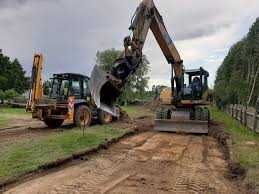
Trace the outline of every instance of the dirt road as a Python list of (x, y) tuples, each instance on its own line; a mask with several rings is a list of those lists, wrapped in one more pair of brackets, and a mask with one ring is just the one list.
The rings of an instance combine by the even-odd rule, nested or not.
[(87, 159), (78, 165), (72, 166), (50, 174), (29, 181), (17, 186), (5, 193), (20, 193), (24, 194), (45, 193), (128, 193), (228, 193), (240, 193), (234, 184), (225, 177), (227, 170), (227, 164), (214, 139), (206, 136), (181, 135), (164, 133), (146, 132), (123, 140), (109, 148)]

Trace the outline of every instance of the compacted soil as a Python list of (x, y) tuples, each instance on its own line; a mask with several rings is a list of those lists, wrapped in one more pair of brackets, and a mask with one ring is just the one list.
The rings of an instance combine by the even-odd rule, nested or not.
[(76, 193), (178, 193), (236, 193), (242, 193), (238, 188), (235, 183), (227, 178), (228, 170), (228, 166), (223, 154), (220, 149), (216, 140), (208, 136), (184, 135), (169, 133), (150, 132), (141, 133), (124, 139), (113, 145), (108, 150), (103, 150), (89, 157), (85, 157), (83, 161), (78, 164), (67, 167), (27, 181), (10, 189), (5, 193), (19, 193), (23, 194), (46, 193), (65, 193), (69, 194)]

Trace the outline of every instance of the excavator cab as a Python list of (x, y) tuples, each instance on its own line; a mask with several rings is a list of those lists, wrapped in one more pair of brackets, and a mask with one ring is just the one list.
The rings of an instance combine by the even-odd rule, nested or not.
[(199, 69), (195, 69), (185, 70), (185, 82), (183, 90), (183, 99), (186, 100), (201, 100), (203, 96), (203, 95), (208, 89), (208, 81), (209, 73), (201, 67)]

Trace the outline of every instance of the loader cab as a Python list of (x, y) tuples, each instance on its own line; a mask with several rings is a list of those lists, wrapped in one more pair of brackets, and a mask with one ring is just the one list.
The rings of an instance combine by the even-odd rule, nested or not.
[(199, 69), (185, 70), (184, 84), (183, 97), (184, 100), (189, 100), (191, 99), (198, 100), (202, 99), (202, 97), (205, 91), (207, 91), (208, 87), (208, 81), (209, 73), (205, 70), (202, 68)]
[(78, 74), (64, 73), (66, 74), (55, 74), (53, 75), (49, 98), (57, 100), (67, 100), (69, 96), (73, 96), (77, 99), (85, 99), (90, 96), (89, 82), (90, 78), (86, 76)]

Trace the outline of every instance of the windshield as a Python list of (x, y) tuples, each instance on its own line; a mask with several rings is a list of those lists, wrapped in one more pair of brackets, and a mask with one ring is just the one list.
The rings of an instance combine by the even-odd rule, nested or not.
[(67, 80), (57, 79), (53, 79), (52, 82), (52, 86), (50, 94), (50, 98), (51, 98), (55, 99), (60, 98), (64, 99), (67, 98), (68, 94), (69, 90), (68, 92), (69, 86), (69, 81)]

